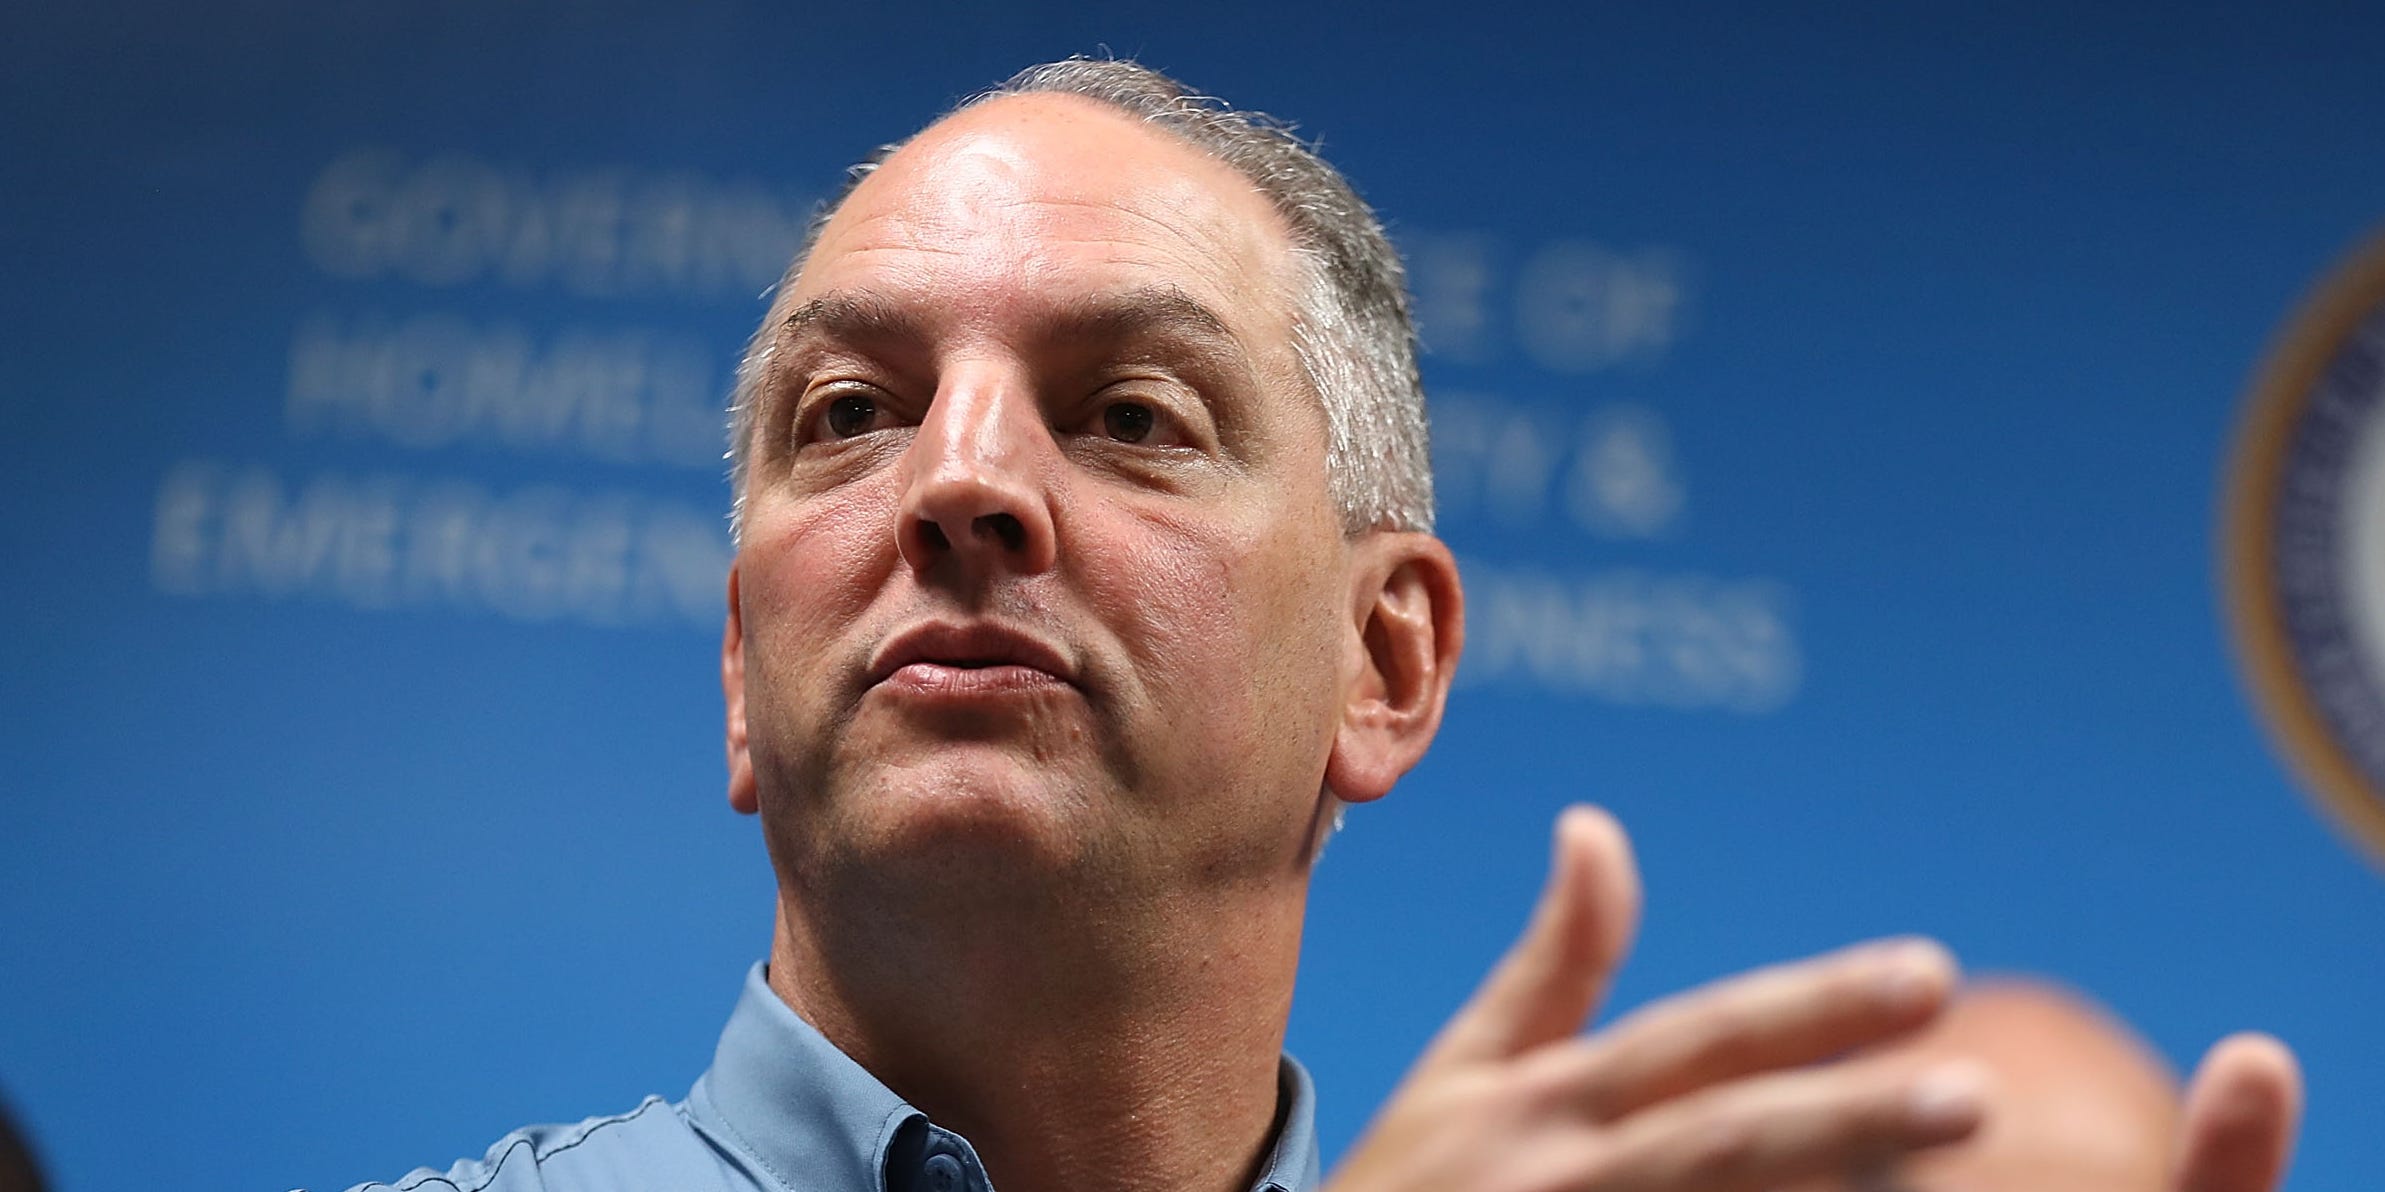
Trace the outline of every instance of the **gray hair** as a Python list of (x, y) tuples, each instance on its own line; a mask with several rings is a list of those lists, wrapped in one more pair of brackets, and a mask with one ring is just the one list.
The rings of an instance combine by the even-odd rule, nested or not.
[[(1304, 269), (1300, 292), (1292, 296), (1295, 359), (1326, 414), (1328, 487), (1347, 535), (1380, 529), (1430, 531), (1434, 513), (1425, 410), (1402, 264), (1376, 217), (1343, 176), (1285, 124), (1193, 92), (1167, 75), (1130, 61), (1074, 58), (1024, 69), (1001, 85), (961, 103), (955, 113), (991, 99), (1037, 93), (1076, 95), (1105, 105), (1180, 137), (1246, 178), (1283, 216)], [(740, 364), (731, 409), (729, 454), (736, 530), (742, 531), (747, 466), (759, 392), (775, 329), (766, 318)], [(897, 143), (852, 169), (843, 193), (817, 216), (780, 287), (791, 287), (830, 217), (863, 179), (901, 146)]]

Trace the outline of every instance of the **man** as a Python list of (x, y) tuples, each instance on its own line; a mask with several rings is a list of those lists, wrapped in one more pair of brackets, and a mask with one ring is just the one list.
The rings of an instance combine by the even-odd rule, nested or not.
[[(2166, 1192), (2181, 1187), (2267, 1187), (2285, 1164), (2289, 1131), (2275, 1128), (2298, 1112), (2299, 1088), (2290, 1054), (2257, 1037), (2233, 1041), (2213, 1054), (2182, 1101), (2175, 1077), (2159, 1057), (2126, 1026), (2067, 990), (2039, 981), (2003, 980), (1968, 988), (1932, 1028), (1890, 1050), (1886, 1061), (1920, 1067), (1960, 1055), (1984, 1062), (1993, 1074), (1992, 1113), (1977, 1137), (1888, 1170), (1861, 1172), (1800, 1184), (1794, 1192)], [(2200, 1157), (2180, 1153), (2188, 1139), (2208, 1152)], [(2201, 1184), (2179, 1183), (2181, 1172), (2200, 1172)]]
[[(1029, 70), (863, 169), (788, 276), (742, 368), (732, 437), (739, 536), (722, 657), (731, 805), (760, 815), (780, 888), (774, 937), (703, 1076), (685, 1102), (503, 1139), (485, 1160), (399, 1187), (1289, 1191), (1317, 1183), (1308, 1078), (1281, 1053), (1311, 866), (1342, 805), (1383, 797), (1433, 739), (1461, 646), (1461, 592), (1450, 552), (1432, 535), (1423, 410), (1397, 256), (1346, 182), (1291, 137), (1129, 63), (1072, 61)], [(1336, 1189), (1756, 1189), (1960, 1139), (1980, 1118), (1976, 1070), (1803, 1066), (1919, 1028), (1941, 1008), (1953, 966), (1932, 944), (1887, 943), (1730, 982), (1577, 1039), (1636, 922), (1638, 886), (1621, 830), (1583, 808), (1560, 821), (1549, 890), (1524, 939), (1445, 1032), (1340, 1172)]]

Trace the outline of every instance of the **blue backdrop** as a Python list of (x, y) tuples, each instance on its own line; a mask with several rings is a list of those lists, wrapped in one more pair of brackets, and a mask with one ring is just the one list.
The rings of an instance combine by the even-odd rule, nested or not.
[(2313, 1100), (2295, 1188), (2372, 1187), (2385, 1093), (2385, 884), (2301, 796), (2257, 728), (2226, 650), (2212, 550), (2222, 465), (2248, 375), (2299, 295), (2385, 212), (2385, 19), (2361, 5), (1947, 7), (1551, 5), (1542, 11), (1218, 3), (1141, 16), (996, 2), (931, 5), (40, 5), (1, 37), (1, 436), (0, 1082), (64, 1189), (334, 1187), (476, 1152), (511, 1126), (611, 1111), (692, 1080), (767, 929), (771, 886), (755, 825), (724, 806), (715, 660), (726, 546), (715, 414), (735, 352), (811, 205), (847, 163), (1025, 63), (1105, 47), (1302, 124), (1377, 204), (1414, 260), (1445, 514), (1474, 602), (1464, 684), (1437, 750), (1390, 800), (1358, 811), (1320, 870), (1291, 1045), (1317, 1072), (1328, 1153), (1337, 1153), (1522, 920), (1561, 804), (1602, 801), (1636, 833), (1651, 907), (1622, 1002), (1879, 932), (1933, 932), (1979, 967), (2045, 970), (2093, 989), (2184, 1065), (2226, 1029), (2269, 1026), (2304, 1054)]

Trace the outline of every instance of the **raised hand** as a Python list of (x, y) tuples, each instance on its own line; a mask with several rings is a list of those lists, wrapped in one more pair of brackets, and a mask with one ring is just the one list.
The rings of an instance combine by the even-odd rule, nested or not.
[(2281, 1184), (2297, 1128), (2302, 1100), (2301, 1076), (2293, 1055), (2282, 1043), (2267, 1035), (2248, 1033), (2225, 1038), (2206, 1054), (2190, 1084), (2186, 1098), (2176, 1186), (2180, 1192), (2275, 1192)]
[[(1923, 941), (1884, 942), (1740, 976), (1650, 1006), (1592, 1035), (1579, 1034), (1619, 968), (1637, 924), (1640, 892), (1629, 846), (1619, 824), (1597, 809), (1576, 806), (1559, 819), (1549, 882), (1522, 937), (1426, 1051), (1328, 1184), (1332, 1192), (1756, 1192), (1812, 1174), (1872, 1168), (1972, 1133), (1982, 1118), (1982, 1073), (1962, 1060), (1909, 1072), (1867, 1063), (1808, 1065), (1912, 1032), (1941, 1011), (1956, 979), (1954, 964), (1941, 948)], [(2214, 1185), (2191, 1192), (2244, 1192), (2238, 1185)]]

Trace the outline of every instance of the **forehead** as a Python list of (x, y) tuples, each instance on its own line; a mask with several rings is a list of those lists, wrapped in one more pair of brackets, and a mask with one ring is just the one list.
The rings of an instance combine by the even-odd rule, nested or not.
[(888, 159), (856, 188), (828, 223), (788, 297), (790, 304), (849, 289), (921, 293), (947, 314), (991, 316), (1087, 292), (1166, 284), (1258, 331), (1284, 329), (1296, 272), (1296, 255), (1282, 217), (1248, 180), (1189, 143), (1126, 113), (1075, 95), (1035, 94), (1003, 97), (973, 106), (932, 126)]

